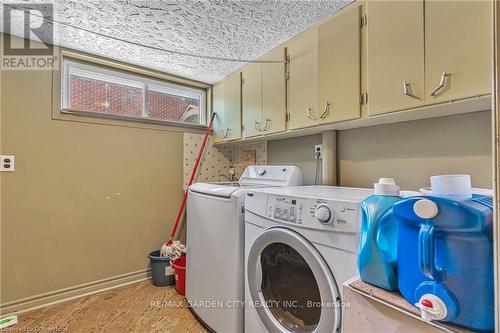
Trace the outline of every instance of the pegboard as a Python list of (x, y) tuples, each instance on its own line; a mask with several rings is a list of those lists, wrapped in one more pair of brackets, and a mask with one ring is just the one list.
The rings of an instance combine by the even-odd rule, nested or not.
[[(207, 142), (207, 146), (196, 177), (194, 182), (217, 182), (230, 180), (229, 170), (232, 165), (235, 169), (234, 180), (238, 180), (246, 166), (253, 164), (267, 164), (267, 143), (262, 143), (228, 146), (213, 145), (213, 139), (211, 135)], [(189, 179), (203, 139), (203, 135), (188, 133), (184, 133), (183, 142), (183, 183), (185, 188)]]

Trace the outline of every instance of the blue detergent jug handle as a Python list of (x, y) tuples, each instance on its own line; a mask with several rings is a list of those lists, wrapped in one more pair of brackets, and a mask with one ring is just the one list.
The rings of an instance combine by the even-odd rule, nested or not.
[(389, 209), (383, 213), (375, 222), (374, 231), (372, 235), (373, 239), (373, 241), (381, 256), (386, 262), (390, 262), (390, 258), (388, 258), (388, 256), (386, 252), (387, 250), (381, 247), (379, 243), (380, 238), (379, 235), (381, 231), (382, 227), (384, 227), (386, 223), (391, 223), (392, 213), (392, 211), (393, 210)]
[(427, 278), (432, 279), (438, 282), (442, 281), (442, 270), (436, 267), (435, 262), (435, 250), (434, 227), (427, 223), (423, 224), (420, 224), (420, 228), (418, 242), (418, 255), (419, 265), (422, 272)]

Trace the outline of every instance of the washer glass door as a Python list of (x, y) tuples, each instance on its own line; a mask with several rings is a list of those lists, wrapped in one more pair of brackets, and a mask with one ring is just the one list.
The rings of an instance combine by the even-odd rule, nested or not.
[(326, 263), (314, 246), (297, 233), (288, 229), (280, 228), (272, 228), (261, 234), (253, 244), (248, 256), (248, 280), (254, 306), (262, 322), (270, 332), (335, 332), (340, 326), (340, 300), (337, 286), (332, 274)]

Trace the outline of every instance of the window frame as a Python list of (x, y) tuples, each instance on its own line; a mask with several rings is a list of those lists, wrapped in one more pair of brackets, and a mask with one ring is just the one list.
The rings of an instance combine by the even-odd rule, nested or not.
[[(67, 56), (63, 56), (62, 60), (60, 93), (61, 113), (79, 115), (99, 118), (130, 121), (131, 122), (157, 124), (184, 127), (206, 128), (208, 126), (207, 121), (207, 112), (209, 88), (205, 88), (165, 79), (161, 79), (156, 76), (141, 73), (137, 73), (132, 70), (126, 70), (97, 62), (88, 61)], [(69, 107), (70, 95), (69, 83), (70, 68), (85, 72), (90, 72), (89, 78), (143, 89), (142, 116), (138, 117), (111, 113), (98, 112)], [(180, 120), (166, 120), (150, 118), (147, 117), (148, 89), (150, 85), (161, 89), (152, 91), (165, 92), (185, 97), (194, 98), (200, 97), (199, 101), (199, 123), (191, 123)], [(138, 83), (136, 86), (130, 83)], [(107, 76), (111, 80), (106, 80)]]

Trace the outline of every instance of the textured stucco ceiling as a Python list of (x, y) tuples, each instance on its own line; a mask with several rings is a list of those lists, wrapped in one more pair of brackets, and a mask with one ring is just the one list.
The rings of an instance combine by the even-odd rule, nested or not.
[(90, 31), (137, 43), (180, 52), (226, 58), (252, 60), (342, 8), (352, 0), (318, 0), (304, 1), (276, 0), (242, 1), (149, 1), (131, 0), (127, 1), (69, 0), (65, 1), (55, 0), (54, 5), (54, 20), (85, 29), (85, 31), (61, 24), (56, 24), (55, 44), (82, 51), (174, 74), (209, 83), (217, 82), (231, 72), (244, 65), (244, 62), (225, 61), (173, 54), (159, 50), (155, 50), (93, 34)]

